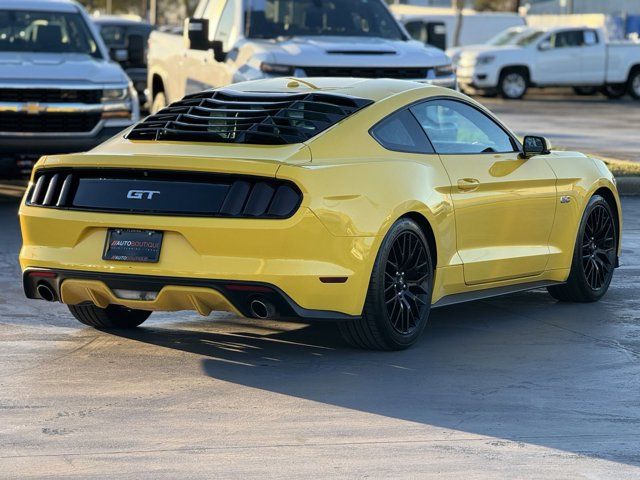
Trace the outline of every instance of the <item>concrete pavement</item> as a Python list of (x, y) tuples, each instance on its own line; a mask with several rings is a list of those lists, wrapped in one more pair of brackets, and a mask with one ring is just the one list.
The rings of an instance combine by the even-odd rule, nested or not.
[(0, 420), (0, 478), (156, 479), (161, 478), (399, 478), (640, 479), (640, 198), (624, 199), (624, 264), (615, 274), (610, 293), (599, 303), (586, 305), (558, 304), (542, 290), (434, 310), (425, 335), (414, 349), (393, 353), (367, 352), (346, 348), (331, 325), (312, 325), (245, 320), (221, 313), (205, 320), (192, 313), (154, 314), (139, 330), (125, 334), (101, 333), (76, 323), (62, 305), (23, 299), (17, 262), (19, 235), (14, 204), (0, 204)]
[(533, 89), (521, 100), (506, 100), (499, 98), (474, 97), (486, 106), (519, 135), (530, 134), (546, 136), (552, 141), (552, 145), (569, 150), (575, 150), (623, 160), (640, 161), (640, 152), (638, 148), (638, 131), (640, 123), (640, 102), (627, 98), (616, 100), (610, 100), (601, 95), (587, 96), (578, 96), (568, 89)]

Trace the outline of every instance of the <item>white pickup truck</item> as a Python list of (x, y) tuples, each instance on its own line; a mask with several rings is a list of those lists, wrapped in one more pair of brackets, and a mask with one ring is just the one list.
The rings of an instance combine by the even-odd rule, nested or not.
[(518, 99), (523, 97), (529, 87), (545, 87), (566, 86), (573, 87), (577, 94), (584, 94), (600, 90), (610, 98), (617, 98), (629, 93), (634, 99), (640, 99), (640, 43), (632, 42), (606, 43), (603, 31), (591, 28), (558, 27), (547, 29), (533, 29), (520, 37), (512, 44), (462, 53), (459, 60), (457, 71), (459, 86), (466, 91), (496, 92), (508, 99)]
[(450, 59), (440, 50), (412, 40), (406, 31), (394, 18), (382, 0), (201, 0), (192, 18), (186, 21), (183, 37), (163, 32), (153, 32), (150, 37), (148, 55), (148, 93), (152, 113), (190, 93), (241, 81), (276, 76), (315, 77), (383, 77), (415, 80), (455, 88), (456, 81)]

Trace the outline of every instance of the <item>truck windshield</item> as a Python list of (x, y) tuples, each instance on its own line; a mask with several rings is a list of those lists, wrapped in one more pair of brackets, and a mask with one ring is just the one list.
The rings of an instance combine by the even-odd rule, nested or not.
[(534, 42), (543, 35), (546, 33), (540, 30), (536, 30), (517, 38), (519, 39), (514, 43), (519, 46), (528, 46)]
[(526, 30), (521, 27), (517, 27), (508, 29), (496, 35), (486, 42), (488, 45), (497, 46), (501, 46), (508, 45), (514, 42), (519, 36), (524, 34)]
[(9, 52), (75, 53), (87, 54), (97, 58), (102, 58), (100, 51), (86, 24), (84, 19), (79, 13), (13, 10), (0, 11), (0, 51)]
[(245, 34), (247, 38), (260, 38), (271, 39), (280, 37), (303, 36), (355, 36), (378, 37), (396, 40), (406, 40), (394, 18), (380, 0), (245, 0)]

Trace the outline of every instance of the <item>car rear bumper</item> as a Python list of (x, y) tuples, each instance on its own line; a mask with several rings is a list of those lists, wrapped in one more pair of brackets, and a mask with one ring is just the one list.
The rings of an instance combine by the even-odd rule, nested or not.
[[(373, 264), (375, 237), (335, 237), (308, 208), (302, 207), (290, 218), (281, 220), (263, 219), (203, 218), (101, 213), (63, 210), (22, 205), (20, 215), (23, 238), (20, 260), (23, 271), (27, 272), (34, 268), (77, 273), (60, 275), (60, 285), (55, 284), (57, 300), (67, 303), (94, 302), (101, 296), (116, 304), (128, 305), (112, 291), (112, 280), (126, 277), (129, 290), (146, 291), (146, 283), (152, 279), (160, 289), (151, 290), (159, 294), (165, 287), (171, 290), (162, 302), (138, 301), (134, 308), (153, 310), (208, 310), (196, 308), (199, 297), (203, 303), (215, 302), (188, 288), (220, 290), (219, 286), (235, 283), (266, 286), (281, 300), (277, 301), (284, 315), (314, 318), (328, 316), (357, 316), (361, 314)], [(106, 260), (102, 259), (108, 227), (158, 230), (165, 231), (158, 263), (141, 263)], [(239, 313), (249, 315), (247, 305), (223, 291), (223, 295)], [(92, 280), (83, 291), (77, 284), (65, 297), (65, 280)], [(221, 305), (220, 310), (231, 310)]]
[[(247, 317), (256, 317), (251, 305), (256, 300), (273, 307), (273, 318), (316, 320), (350, 320), (358, 317), (334, 311), (305, 309), (275, 285), (260, 283), (192, 278), (103, 273), (69, 270), (29, 268), (23, 272), (23, 286), (26, 297), (32, 299), (44, 299), (39, 292), (38, 287), (47, 286), (53, 294), (51, 300), (74, 304), (89, 302), (103, 308), (111, 304), (118, 304), (129, 308), (153, 311), (166, 311), (193, 310), (205, 316), (214, 311), (227, 311)], [(143, 300), (119, 297), (120, 292), (141, 292), (154, 294), (153, 300)]]

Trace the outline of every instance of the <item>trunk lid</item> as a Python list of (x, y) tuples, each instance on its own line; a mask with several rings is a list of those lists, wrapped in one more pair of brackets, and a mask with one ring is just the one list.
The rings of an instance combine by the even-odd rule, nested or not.
[(181, 170), (274, 177), (281, 164), (293, 165), (311, 162), (311, 154), (309, 148), (304, 144), (274, 145), (256, 145), (168, 142), (124, 141), (117, 137), (117, 141), (111, 140), (91, 151), (83, 154), (57, 155), (46, 157), (45, 167), (57, 167), (126, 168), (170, 170)]

